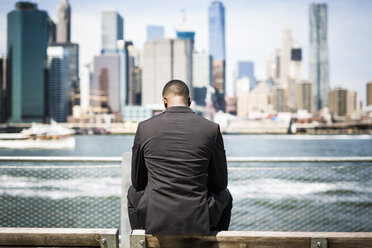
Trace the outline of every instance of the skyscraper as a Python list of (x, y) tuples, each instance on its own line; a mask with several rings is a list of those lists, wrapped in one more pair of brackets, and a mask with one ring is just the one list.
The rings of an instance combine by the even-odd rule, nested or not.
[(250, 90), (252, 90), (256, 85), (256, 79), (254, 75), (254, 63), (249, 61), (238, 61), (238, 72), (237, 79), (241, 79), (241, 78), (245, 77), (249, 79)]
[(120, 114), (123, 116), (125, 105), (127, 104), (128, 98), (128, 70), (129, 72), (128, 61), (127, 43), (123, 40), (118, 40), (117, 43), (117, 53), (119, 56), (119, 104)]
[[(75, 43), (71, 43), (71, 7), (67, 0), (60, 0), (58, 7), (58, 22), (56, 26), (57, 36), (56, 42), (51, 42), (52, 38), (50, 33), (49, 44), (50, 47), (56, 47), (62, 46), (64, 50), (68, 51), (69, 57), (69, 78), (68, 83), (69, 91), (68, 111), (69, 115), (72, 115), (73, 106), (80, 105), (80, 101), (79, 68), (79, 45)], [(52, 31), (53, 29), (53, 21), (49, 20), (49, 26)]]
[(225, 60), (225, 7), (221, 1), (213, 1), (209, 7), (209, 51), (213, 58), (213, 60)]
[(192, 75), (193, 79), (193, 87), (203, 87), (212, 86), (212, 57), (208, 54), (204, 52), (199, 53), (194, 51), (193, 56), (193, 64), (194, 66)]
[(167, 39), (158, 39), (146, 43), (144, 47), (143, 81), (142, 94), (142, 105), (157, 104), (162, 104), (162, 90), (164, 86), (169, 80), (174, 79), (183, 80), (189, 87), (192, 92), (192, 88), (190, 84), (191, 79), (190, 42), (189, 40)]
[(193, 55), (193, 59), (192, 66), (193, 64), (192, 77), (192, 87), (194, 91), (193, 94), (193, 100), (197, 105), (204, 106), (206, 105), (206, 101), (207, 87), (212, 86), (212, 58), (209, 54), (203, 53), (198, 53), (194, 52)]
[(7, 100), (6, 93), (7, 95), (6, 84), (6, 57), (4, 56), (0, 56), (0, 123), (5, 122), (7, 117)]
[(336, 88), (328, 92), (328, 96), (329, 104), (328, 102), (329, 109), (333, 114), (333, 115), (336, 120), (355, 119), (359, 118), (360, 116), (361, 105), (358, 92), (351, 91), (340, 87), (336, 87)]
[(319, 110), (326, 106), (328, 102), (329, 78), (328, 46), (328, 23), (327, 4), (318, 4), (314, 3), (310, 5), (309, 17), (310, 21), (310, 39), (309, 72), (310, 80), (314, 85), (313, 89), (314, 97), (315, 110)]
[(7, 45), (9, 72), (7, 81), (7, 85), (11, 93), (10, 98), (10, 122), (16, 123), (25, 122), (43, 122), (46, 116), (45, 67), (48, 37), (48, 16), (47, 12), (38, 10), (37, 5), (29, 2), (16, 2), (16, 9), (7, 14), (7, 20), (8, 26)]
[(62, 46), (51, 46), (47, 48), (48, 61), (47, 59), (48, 80), (47, 95), (48, 113), (48, 117), (58, 122), (66, 122), (69, 114), (70, 87), (69, 86), (69, 54), (68, 50)]
[(174, 78), (182, 80), (188, 85), (190, 92), (191, 97), (193, 95), (192, 80), (192, 55), (191, 44), (190, 46), (191, 41), (189, 40), (182, 40), (176, 39), (174, 40), (173, 41), (173, 49), (172, 53), (173, 53), (172, 63), (173, 73), (172, 78)]
[(213, 60), (213, 85), (216, 90), (216, 95), (214, 103), (216, 109), (224, 111), (225, 109), (225, 91), (226, 87), (225, 82), (225, 9), (221, 1), (213, 1), (209, 7), (209, 51), (212, 56)]
[(283, 88), (285, 92), (283, 100), (284, 100), (283, 105), (286, 108), (291, 109), (292, 107), (292, 91), (294, 91), (294, 87), (292, 87), (292, 82), (290, 76), (291, 53), (292, 45), (292, 31), (289, 29), (286, 29), (282, 30), (281, 44), (280, 53), (280, 74), (279, 85)]
[(56, 42), (56, 25), (53, 20), (49, 17), (47, 21), (48, 21), (48, 44), (51, 44)]
[(279, 84), (280, 76), (280, 49), (276, 49), (274, 53), (270, 53), (267, 58), (266, 62), (266, 66), (267, 78), (271, 81), (277, 85)]
[[(121, 15), (115, 11), (103, 11), (101, 21), (102, 47), (101, 54), (103, 55), (95, 57), (94, 68), (93, 92), (98, 90), (100, 99), (98, 102), (103, 112), (114, 113), (117, 121), (120, 120), (124, 110), (124, 107), (127, 103), (128, 85), (127, 87), (128, 73), (127, 69), (128, 57), (124, 39), (124, 21)], [(108, 63), (106, 67), (104, 63)]]
[(133, 47), (135, 46), (131, 43), (127, 46), (128, 58), (128, 69), (129, 73), (128, 78), (128, 104), (131, 105), (141, 105), (141, 93), (142, 77), (141, 79), (142, 73), (142, 52), (140, 49)]
[(372, 82), (368, 82), (366, 86), (367, 93), (366, 98), (367, 96), (366, 103), (367, 101), (367, 106), (372, 105)]
[(132, 45), (128, 47), (127, 46), (128, 56), (128, 67), (127, 65), (128, 71), (128, 81), (127, 79), (128, 99), (127, 104), (130, 105), (135, 105), (136, 103), (136, 94), (135, 75), (135, 58), (131, 55), (133, 54), (129, 54), (129, 48), (132, 52), (133, 48), (133, 45)]
[(92, 89), (93, 101), (92, 105), (95, 113), (114, 113), (117, 119), (120, 114), (120, 84), (119, 61), (119, 54), (104, 54), (102, 55), (94, 57), (94, 69)]
[(119, 40), (123, 40), (124, 38), (123, 21), (124, 23), (122, 16), (121, 18), (120, 14), (115, 11), (105, 11), (103, 12), (102, 13), (101, 25), (102, 39), (102, 53), (115, 53), (117, 48), (117, 41)]
[(49, 47), (62, 47), (67, 51), (69, 55), (69, 59), (67, 60), (69, 64), (68, 72), (69, 74), (68, 86), (69, 88), (69, 115), (73, 114), (72, 113), (72, 107), (75, 105), (81, 105), (75, 101), (79, 101), (79, 99), (76, 99), (75, 96), (78, 95), (80, 86), (79, 83), (79, 45), (76, 43), (52, 43), (54, 44), (49, 44)]
[(276, 49), (275, 52), (274, 58), (275, 70), (275, 74), (274, 81), (277, 86), (280, 82), (280, 75), (281, 61), (280, 56), (281, 58), (281, 51), (280, 49)]
[(195, 39), (195, 32), (190, 29), (187, 22), (187, 18), (184, 10), (183, 9), (183, 14), (180, 22), (177, 26), (176, 29), (176, 33), (177, 39), (184, 40), (190, 42), (187, 43), (189, 47), (185, 49), (190, 52), (187, 53), (189, 57), (187, 59), (189, 65), (188, 66), (189, 72), (186, 74), (190, 75), (188, 84), (190, 89), (190, 95), (193, 99), (195, 97), (194, 96), (193, 79), (192, 75), (194, 67), (193, 66), (193, 55)]
[(81, 111), (83, 115), (87, 114), (89, 110), (90, 106), (90, 91), (92, 79), (93, 75), (92, 74), (93, 70), (92, 69), (93, 64), (91, 63), (84, 66), (83, 67), (81, 71), (80, 90), (80, 101)]
[(278, 85), (278, 86), (273, 87), (273, 108), (278, 112), (286, 112), (287, 110), (287, 106), (285, 100), (285, 90), (282, 86)]
[[(189, 48), (186, 49), (190, 52), (188, 53), (189, 57), (188, 60), (190, 64), (189, 69), (190, 70), (188, 74), (191, 75), (194, 67), (193, 66), (192, 61), (193, 63), (193, 57), (192, 59), (194, 48), (195, 36), (195, 32), (193, 31), (181, 30), (177, 30), (179, 31), (176, 31), (177, 38), (181, 40), (188, 40), (189, 42)], [(191, 76), (188, 83), (191, 87), (190, 90), (192, 90), (190, 93), (191, 96), (194, 97), (194, 91), (191, 89), (193, 85), (192, 78)]]
[(297, 90), (296, 89), (296, 84), (302, 80), (302, 49), (300, 48), (292, 48), (291, 51), (291, 56), (290, 71), (289, 76), (290, 74), (290, 82), (288, 85), (288, 90), (287, 88), (288, 93), (287, 98), (288, 96), (288, 101), (289, 109), (291, 110), (296, 108), (296, 100), (297, 102), (296, 94)]
[(195, 32), (193, 31), (176, 31), (177, 38), (179, 39), (186, 40), (190, 40), (192, 45), (194, 44), (195, 38)]
[(68, 2), (68, 0), (60, 0), (58, 7), (58, 13), (57, 34), (57, 42), (60, 43), (69, 43), (71, 39), (71, 28), (70, 30), (71, 22), (71, 11), (70, 6)]
[(310, 82), (305, 81), (301, 81), (296, 84), (296, 106), (297, 110), (306, 110), (310, 113), (314, 112), (313, 111), (314, 104), (313, 103), (313, 84)]
[(153, 40), (158, 39), (164, 38), (164, 28), (165, 27), (161, 26), (148, 25), (147, 28), (147, 42), (149, 42)]
[(137, 94), (141, 91), (140, 87), (141, 81), (140, 75), (141, 71), (140, 62), (140, 50), (135, 48), (132, 42), (131, 42), (125, 47), (127, 48), (128, 56), (128, 81), (127, 79), (128, 85), (128, 100), (127, 104), (130, 105), (140, 105), (140, 93), (139, 95)]
[(301, 64), (302, 60), (302, 49), (300, 48), (292, 48), (291, 51), (291, 59), (290, 74), (290, 78), (295, 79), (298, 81), (301, 80), (302, 76), (302, 68)]

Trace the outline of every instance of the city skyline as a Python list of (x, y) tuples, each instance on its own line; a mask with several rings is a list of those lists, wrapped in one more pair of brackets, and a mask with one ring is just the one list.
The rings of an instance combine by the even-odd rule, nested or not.
[[(311, 1), (292, 1), (288, 0), (279, 2), (267, 1), (263, 3), (256, 1), (223, 1), (226, 13), (227, 94), (232, 94), (233, 75), (232, 71), (238, 60), (249, 60), (255, 63), (255, 74), (258, 80), (266, 79), (265, 62), (267, 55), (280, 45), (280, 40), (282, 29), (291, 28), (295, 44), (303, 49), (303, 63), (304, 79), (308, 79), (309, 36), (308, 11)], [(165, 27), (165, 37), (170, 38), (175, 37), (175, 25), (182, 16), (182, 9), (185, 9), (189, 27), (196, 31), (195, 46), (196, 50), (208, 50), (208, 7), (211, 1), (190, 1), (186, 3), (178, 3), (166, 4), (166, 0), (157, 1), (157, 10), (155, 14), (150, 7), (153, 1), (130, 2), (112, 1), (105, 3), (95, 2), (88, 7), (86, 2), (70, 0), (72, 20), (71, 31), (71, 41), (79, 43), (81, 51), (81, 66), (92, 61), (93, 57), (99, 54), (101, 46), (100, 17), (102, 11), (113, 9), (123, 16), (125, 23), (125, 29), (124, 39), (134, 41), (134, 46), (143, 50), (143, 45), (146, 40), (146, 25), (160, 25)], [(369, 69), (372, 63), (372, 59), (367, 55), (372, 53), (371, 43), (372, 35), (362, 30), (369, 30), (372, 25), (372, 18), (368, 16), (372, 6), (372, 2), (358, 1), (323, 1), (328, 4), (329, 27), (330, 84), (331, 88), (339, 86), (358, 91), (365, 106), (366, 83), (372, 79), (372, 73)], [(14, 8), (15, 0), (1, 1), (0, 20), (0, 54), (6, 54), (6, 14)], [(58, 0), (52, 1), (35, 1), (38, 5), (38, 9), (46, 10), (54, 21), (57, 21)], [(98, 24), (97, 29), (87, 28)], [(157, 16), (162, 16), (161, 20)], [(349, 16), (354, 18), (344, 18)]]

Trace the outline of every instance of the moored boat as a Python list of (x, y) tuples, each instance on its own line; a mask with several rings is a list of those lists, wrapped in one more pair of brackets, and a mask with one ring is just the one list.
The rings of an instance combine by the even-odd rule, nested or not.
[(74, 130), (60, 126), (56, 122), (52, 121), (51, 125), (41, 124), (37, 124), (33, 123), (31, 127), (23, 130), (19, 133), (8, 133), (0, 134), (0, 148), (15, 149), (75, 149), (75, 143)]

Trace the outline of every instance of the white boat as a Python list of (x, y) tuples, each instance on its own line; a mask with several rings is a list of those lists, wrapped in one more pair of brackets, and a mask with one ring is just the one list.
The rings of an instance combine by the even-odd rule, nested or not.
[(56, 122), (52, 121), (50, 125), (41, 124), (37, 124), (33, 123), (31, 127), (23, 130), (19, 133), (8, 133), (0, 134), (0, 148), (15, 149), (75, 149), (75, 143), (74, 130), (60, 126)]

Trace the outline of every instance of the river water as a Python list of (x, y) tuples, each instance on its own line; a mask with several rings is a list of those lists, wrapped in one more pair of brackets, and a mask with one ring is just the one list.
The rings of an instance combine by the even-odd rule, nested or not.
[[(229, 188), (234, 198), (234, 204), (231, 225), (231, 230), (309, 231), (372, 231), (372, 163), (334, 163), (324, 164), (298, 163), (292, 164), (247, 163), (239, 164), (229, 163)], [(120, 166), (116, 164), (78, 163), (35, 163), (27, 162), (17, 163), (1, 162), (0, 167), (0, 227), (82, 227), (93, 228), (120, 227)], [(275, 135), (224, 135), (224, 142), (227, 156), (245, 156), (266, 157), (275, 156), (372, 156), (372, 136), (364, 135), (311, 136)], [(130, 152), (134, 136), (101, 135), (99, 136), (76, 136), (76, 148), (72, 150), (20, 150), (0, 149), (0, 156), (120, 156), (124, 152)]]

